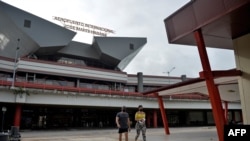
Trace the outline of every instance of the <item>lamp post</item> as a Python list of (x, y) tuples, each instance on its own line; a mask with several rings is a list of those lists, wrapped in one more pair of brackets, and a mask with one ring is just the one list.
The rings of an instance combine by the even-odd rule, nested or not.
[(167, 72), (168, 74), (169, 77), (170, 75), (170, 73), (176, 68), (174, 67), (172, 68)]
[(1, 129), (2, 133), (4, 132), (3, 128), (4, 122), (4, 115), (7, 110), (7, 108), (6, 107), (2, 107), (3, 116), (2, 117), (2, 125)]
[[(168, 71), (167, 72), (169, 78), (171, 72), (176, 68), (174, 67), (173, 67)], [(170, 79), (168, 78), (169, 80), (169, 85), (170, 83)]]
[(17, 44), (16, 51), (14, 64), (13, 69), (13, 75), (11, 88), (13, 89), (15, 86), (14, 82), (15, 84), (15, 76), (16, 70), (17, 60), (19, 48), (19, 44), (20, 40), (18, 37), (17, 42)]

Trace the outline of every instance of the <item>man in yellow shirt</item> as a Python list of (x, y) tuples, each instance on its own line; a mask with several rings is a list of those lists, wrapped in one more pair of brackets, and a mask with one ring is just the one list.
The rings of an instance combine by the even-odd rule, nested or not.
[(143, 113), (143, 107), (144, 106), (140, 105), (138, 106), (138, 110), (135, 115), (136, 124), (135, 126), (136, 132), (135, 141), (137, 141), (138, 138), (140, 134), (141, 131), (142, 133), (143, 141), (146, 141), (146, 126), (145, 121), (146, 115), (144, 111)]

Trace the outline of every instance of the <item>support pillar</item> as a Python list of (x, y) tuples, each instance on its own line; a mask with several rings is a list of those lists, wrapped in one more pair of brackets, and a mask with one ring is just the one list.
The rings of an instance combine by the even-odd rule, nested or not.
[(156, 128), (158, 127), (157, 121), (158, 123), (157, 118), (158, 118), (157, 115), (157, 110), (154, 110), (153, 113), (153, 127)]
[(169, 135), (170, 133), (168, 123), (166, 114), (163, 101), (162, 96), (159, 96), (158, 93), (155, 93), (156, 97), (158, 98), (158, 102), (160, 109), (161, 114), (164, 126), (165, 132), (165, 134)]
[(197, 29), (199, 30), (194, 31), (194, 35), (197, 43), (199, 53), (202, 65), (206, 83), (210, 99), (210, 102), (212, 107), (213, 115), (215, 122), (217, 130), (218, 138), (219, 136), (219, 141), (224, 141), (224, 130), (225, 120), (222, 105), (221, 100), (217, 86), (215, 84), (209, 61), (202, 33), (201, 29)]
[(21, 104), (17, 104), (16, 107), (14, 121), (14, 126), (16, 126), (20, 127), (21, 119), (21, 114), (22, 108)]
[(242, 74), (238, 81), (239, 84), (240, 98), (241, 103), (242, 111), (243, 124), (250, 124), (250, 82), (250, 66), (249, 68), (250, 60), (249, 50), (250, 40), (250, 33), (240, 37), (233, 40), (236, 65), (237, 69), (241, 70), (242, 72)]
[(138, 83), (137, 86), (137, 91), (139, 92), (143, 92), (143, 73), (142, 72), (138, 72), (137, 75), (138, 82), (137, 80)]
[(151, 121), (151, 114), (147, 114), (146, 118), (147, 126), (147, 127), (151, 127), (150, 123)]
[(79, 88), (80, 86), (80, 81), (79, 77), (76, 81), (76, 87)]

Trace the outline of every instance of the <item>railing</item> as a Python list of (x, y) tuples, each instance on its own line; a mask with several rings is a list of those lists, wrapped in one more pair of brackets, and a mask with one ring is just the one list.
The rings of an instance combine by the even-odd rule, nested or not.
[[(145, 97), (155, 97), (152, 95), (147, 95), (147, 96), (140, 94), (142, 93), (134, 92), (117, 91), (113, 90), (102, 90), (98, 89), (84, 88), (78, 87), (80, 88), (75, 87), (63, 86), (50, 85), (46, 84), (42, 84), (27, 82), (15, 82), (15, 87), (28, 88), (32, 88), (46, 90), (53, 90), (69, 92), (87, 93), (96, 94), (102, 94), (113, 95), (128, 96)], [(12, 85), (12, 81), (0, 80), (0, 86), (10, 86)]]
[(197, 100), (209, 100), (209, 96), (204, 94), (192, 93), (188, 93), (184, 94), (176, 94), (164, 96), (164, 98), (171, 100), (175, 100), (180, 99), (184, 100), (182, 99)]
[[(151, 98), (155, 97), (154, 94), (144, 95), (138, 92), (128, 92), (124, 91), (108, 90), (104, 90), (88, 88), (81, 88), (83, 87), (76, 88), (78, 87), (62, 86), (52, 85), (36, 83), (28, 82), (15, 82), (15, 87), (28, 88), (40, 89), (45, 90), (54, 90), (68, 92), (86, 93), (95, 94), (103, 94), (110, 95), (129, 96), (140, 97)], [(193, 100), (209, 100), (209, 98), (207, 95), (194, 93), (189, 93), (191, 94), (179, 94), (163, 96), (163, 98), (165, 98), (171, 100), (175, 100), (177, 99), (182, 100), (186, 99)], [(0, 80), (0, 86), (10, 86), (12, 85), (12, 81)]]

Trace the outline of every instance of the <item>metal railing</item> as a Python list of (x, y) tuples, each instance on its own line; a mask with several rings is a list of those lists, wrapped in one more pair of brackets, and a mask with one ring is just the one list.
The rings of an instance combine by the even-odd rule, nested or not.
[[(59, 91), (74, 92), (83, 93), (100, 94), (117, 95), (124, 96), (128, 96), (145, 97), (153, 97), (155, 96), (151, 95), (146, 96), (141, 94), (142, 93), (134, 92), (119, 91), (111, 90), (102, 90), (98, 89), (84, 88), (78, 87), (80, 88), (75, 87), (65, 86), (60, 86), (54, 85), (42, 84), (27, 82), (18, 82), (16, 81), (14, 86), (17, 87), (26, 88), (30, 88), (46, 90), (55, 90)], [(12, 84), (12, 82), (10, 81), (4, 80), (0, 80), (0, 86), (11, 86)]]

